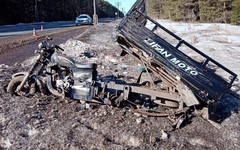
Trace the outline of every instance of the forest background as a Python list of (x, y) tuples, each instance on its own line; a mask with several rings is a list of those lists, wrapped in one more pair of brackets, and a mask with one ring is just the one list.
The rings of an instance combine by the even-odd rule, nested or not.
[(147, 0), (148, 8), (148, 14), (153, 17), (157, 18), (174, 20), (175, 21), (189, 21), (208, 22), (229, 23), (237, 25), (240, 25), (240, 0)]
[[(0, 0), (0, 25), (11, 24), (21, 23), (36, 22), (42, 21), (46, 22), (53, 21), (64, 21), (75, 20), (78, 15), (83, 14), (87, 14), (93, 17), (93, 0)], [(111, 18), (116, 17), (116, 12), (118, 12), (118, 9), (105, 0), (96, 0), (97, 9), (97, 13), (99, 18)], [(37, 12), (35, 12), (35, 2), (37, 2)], [(119, 16), (122, 17), (125, 15), (120, 11)]]
[[(240, 25), (240, 0), (147, 0), (147, 10), (149, 15), (154, 18), (163, 19), (168, 19), (176, 21), (187, 21), (208, 22), (229, 23), (237, 25)], [(59, 21), (74, 20), (80, 14), (89, 14), (91, 17), (93, 14), (93, 4), (92, 0), (0, 0), (0, 25), (34, 22), (45, 21), (45, 22), (52, 21)], [(109, 18), (116, 17), (117, 8), (108, 2), (104, 0), (96, 0), (97, 9), (97, 13), (99, 18)], [(35, 2), (37, 2), (37, 13), (35, 10)], [(124, 14), (120, 11), (120, 17), (123, 17)]]

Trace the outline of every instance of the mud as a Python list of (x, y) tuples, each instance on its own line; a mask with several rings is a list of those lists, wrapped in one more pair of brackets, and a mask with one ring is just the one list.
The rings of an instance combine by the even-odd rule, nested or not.
[[(230, 95), (226, 95), (218, 108), (218, 117), (222, 119), (221, 124), (217, 124), (207, 121), (201, 117), (201, 115), (193, 117), (191, 121), (185, 126), (179, 130), (169, 131), (172, 123), (168, 118), (142, 116), (134, 113), (129, 108), (118, 108), (109, 106), (94, 104), (85, 104), (78, 101), (66, 98), (62, 99), (51, 95), (47, 96), (43, 96), (39, 93), (34, 96), (29, 98), (12, 96), (5, 91), (12, 74), (20, 71), (27, 70), (31, 61), (27, 59), (24, 63), (12, 65), (10, 68), (0, 70), (0, 149), (74, 149), (157, 149), (169, 149), (173, 150), (178, 149), (221, 149), (230, 149), (228, 150), (240, 149), (240, 128), (239, 101)], [(83, 44), (79, 50), (79, 55), (71, 54), (71, 47), (65, 43), (61, 46), (66, 49), (65, 52), (69, 55), (75, 55), (74, 58), (82, 62), (98, 62), (99, 78), (107, 80), (119, 80), (123, 82), (135, 82), (141, 66), (142, 67), (141, 63), (137, 62), (128, 56), (123, 58), (119, 56), (121, 50), (115, 42), (113, 38), (115, 33), (114, 29), (118, 21), (110, 23), (104, 23), (100, 24), (96, 27), (92, 27), (72, 40), (81, 40)], [(166, 133), (168, 138), (163, 138)]]

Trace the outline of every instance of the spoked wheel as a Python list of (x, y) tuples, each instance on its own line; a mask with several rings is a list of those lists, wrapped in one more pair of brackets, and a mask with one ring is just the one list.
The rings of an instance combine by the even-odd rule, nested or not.
[(26, 84), (25, 84), (20, 92), (16, 92), (17, 87), (19, 86), (24, 78), (24, 76), (16, 76), (18, 77), (14, 77), (9, 83), (7, 88), (7, 92), (12, 94), (13, 95), (19, 96), (22, 95), (27, 95), (25, 94), (29, 93), (30, 88), (27, 82)]

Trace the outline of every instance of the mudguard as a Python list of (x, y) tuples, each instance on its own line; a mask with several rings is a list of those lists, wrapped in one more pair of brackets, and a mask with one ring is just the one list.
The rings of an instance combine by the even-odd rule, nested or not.
[(12, 75), (12, 78), (19, 76), (24, 76), (28, 73), (26, 72), (19, 72), (17, 73)]

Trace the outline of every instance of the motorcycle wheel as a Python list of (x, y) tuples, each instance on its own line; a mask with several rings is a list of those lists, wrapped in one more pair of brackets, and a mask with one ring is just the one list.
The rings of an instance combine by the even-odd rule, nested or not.
[[(19, 96), (20, 94), (16, 92), (17, 87), (20, 85), (24, 77), (25, 76), (16, 76), (18, 77), (14, 77), (9, 83), (7, 88), (7, 92), (11, 94), (12, 95), (14, 95)], [(26, 92), (27, 88), (24, 86), (22, 90), (24, 92)]]

